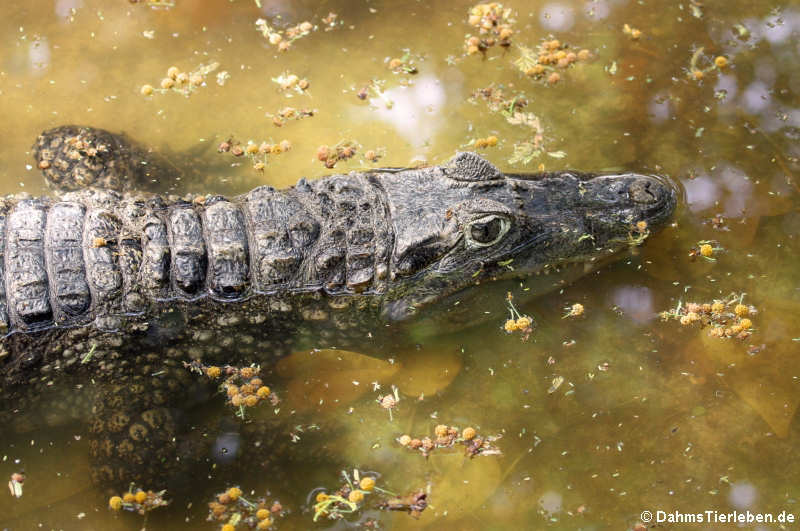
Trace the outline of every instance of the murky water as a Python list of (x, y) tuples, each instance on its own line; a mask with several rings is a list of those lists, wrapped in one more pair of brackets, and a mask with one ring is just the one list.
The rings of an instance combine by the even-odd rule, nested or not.
[[(146, 523), (150, 528), (207, 529), (207, 501), (232, 484), (279, 501), (292, 512), (275, 525), (280, 529), (312, 529), (311, 492), (318, 487), (336, 488), (343, 467), (379, 472), (381, 485), (398, 492), (429, 487), (431, 505), (417, 521), (404, 514), (368, 513), (387, 528), (510, 529), (625, 529), (638, 525), (642, 511), (791, 513), (800, 518), (797, 449), (800, 433), (793, 418), (800, 399), (800, 303), (798, 181), (800, 146), (800, 10), (790, 2), (559, 1), (505, 3), (514, 18), (510, 49), (493, 46), (484, 54), (464, 55), (470, 3), (308, 2), (233, 0), (174, 0), (174, 7), (153, 8), (144, 0), (34, 0), (0, 5), (0, 169), (2, 193), (45, 192), (28, 150), (40, 130), (71, 122), (121, 131), (169, 156), (187, 177), (172, 184), (176, 191), (240, 193), (260, 184), (288, 186), (302, 176), (315, 177), (330, 173), (316, 157), (318, 146), (350, 141), (360, 145), (354, 158), (338, 163), (335, 171), (442, 161), (481, 138), (497, 136), (498, 144), (481, 150), (494, 164), (507, 171), (625, 169), (662, 172), (682, 182), (687, 200), (673, 225), (622, 260), (560, 291), (519, 305), (538, 322), (529, 341), (503, 331), (506, 287), (486, 287), (470, 309), (482, 324), (456, 334), (441, 334), (420, 322), (409, 334), (411, 346), (381, 346), (402, 368), (348, 354), (317, 362), (291, 362), (265, 377), (283, 399), (279, 416), (267, 407), (257, 417), (284, 416), (272, 435), (290, 448), (266, 466), (260, 445), (240, 448), (246, 467), (228, 464), (224, 452), (193, 472), (193, 488), (175, 495), (170, 506), (153, 512)], [(85, 425), (73, 423), (20, 433), (4, 428), (0, 437), (0, 477), (25, 469), (24, 496), (0, 495), (0, 528), (139, 529), (143, 518), (109, 511), (107, 493), (90, 485)], [(710, 338), (709, 328), (658, 319), (658, 313), (688, 302), (710, 303), (734, 293), (756, 309), (750, 338)], [(480, 433), (499, 434), (503, 455), (466, 459), (458, 453), (435, 453), (428, 461), (393, 442), (400, 434), (430, 435), (438, 423), (477, 427)], [(553, 37), (591, 56), (561, 71), (557, 84), (524, 75), (516, 65), (521, 45), (534, 49)], [(176, 93), (141, 95), (142, 84), (158, 86), (170, 65), (187, 72), (215, 62), (220, 64), (188, 98)], [(246, 158), (217, 153), (216, 145), (227, 139), (292, 143), (291, 151), (271, 156), (262, 174)], [(260, 16), (280, 30), (308, 20), (318, 27), (281, 54), (255, 27)], [(475, 91), (501, 86), (507, 103), (526, 98), (526, 123), (512, 123)], [(208, 408), (221, 446), (234, 446), (241, 424), (221, 400)], [(271, 115), (288, 106), (315, 111), (313, 116), (275, 126)], [(272, 79), (285, 74), (309, 80), (307, 91), (283, 90)], [(391, 416), (375, 402), (396, 384), (401, 400)], [(542, 151), (525, 165), (508, 161), (533, 141)], [(391, 72), (388, 62), (407, 54), (419, 73)], [(714, 262), (688, 254), (707, 239), (715, 241)], [(561, 318), (576, 301), (585, 307), (584, 316)], [(363, 158), (368, 149), (384, 155), (377, 164)], [(524, 282), (512, 287), (518, 302), (524, 294)], [(360, 353), (379, 348), (365, 337)], [(712, 68), (717, 56), (727, 58), (728, 66)], [(323, 21), (331, 11), (339, 15), (330, 25)]]

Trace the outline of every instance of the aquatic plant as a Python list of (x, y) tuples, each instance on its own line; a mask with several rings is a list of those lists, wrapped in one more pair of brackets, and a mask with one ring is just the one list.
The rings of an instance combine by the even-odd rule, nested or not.
[(724, 299), (717, 299), (710, 303), (698, 303), (692, 302), (684, 304), (679, 300), (675, 308), (659, 313), (663, 321), (678, 320), (683, 327), (698, 323), (703, 327), (709, 327), (709, 336), (720, 338), (735, 338), (743, 340), (751, 336), (753, 332), (753, 321), (748, 317), (757, 313), (756, 307), (743, 304), (744, 293), (738, 294), (732, 293)]
[(278, 500), (268, 502), (266, 496), (249, 499), (245, 498), (240, 487), (233, 486), (216, 495), (214, 500), (208, 503), (209, 512), (206, 520), (221, 524), (220, 531), (232, 531), (240, 526), (252, 529), (264, 530), (273, 526), (277, 518), (282, 518), (285, 514), (284, 508)]
[(502, 455), (501, 450), (493, 444), (503, 435), (487, 436), (480, 436), (473, 427), (467, 427), (462, 430), (455, 426), (437, 425), (434, 430), (434, 437), (425, 436), (421, 438), (415, 438), (407, 434), (402, 435), (395, 440), (402, 446), (419, 452), (426, 458), (435, 450), (453, 449), (459, 446), (463, 446), (465, 455), (471, 458), (477, 456)]
[(120, 496), (116, 495), (109, 498), (108, 507), (114, 511), (119, 511), (123, 510), (128, 511), (135, 512), (146, 517), (149, 512), (161, 507), (167, 506), (170, 502), (165, 498), (166, 490), (155, 492), (151, 490), (146, 491), (135, 486), (132, 482), (127, 491)]
[(377, 478), (373, 476), (363, 476), (359, 469), (354, 469), (352, 479), (345, 469), (341, 473), (344, 482), (335, 491), (329, 492), (324, 489), (317, 489), (314, 499), (313, 511), (314, 511), (313, 521), (316, 522), (323, 517), (333, 520), (338, 520), (360, 511), (368, 507), (373, 507), (384, 510), (404, 510), (416, 519), (427, 506), (427, 493), (420, 490), (403, 497), (377, 486)]

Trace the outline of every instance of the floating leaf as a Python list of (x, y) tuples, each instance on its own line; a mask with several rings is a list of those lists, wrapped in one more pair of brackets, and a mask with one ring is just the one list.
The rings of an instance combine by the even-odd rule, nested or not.
[(533, 113), (527, 112), (521, 112), (517, 111), (512, 114), (506, 114), (507, 122), (513, 125), (523, 125), (531, 128), (537, 133), (541, 134), (543, 129), (542, 128), (540, 119)]
[(560, 159), (566, 157), (566, 152), (562, 151), (556, 151), (554, 152), (550, 152), (546, 153), (551, 157), (553, 158)]
[(562, 376), (557, 376), (552, 380), (550, 388), (548, 390), (548, 394), (552, 394), (553, 393), (562, 385), (565, 380), (566, 379)]
[(741, 23), (736, 23), (733, 27), (734, 34), (741, 40), (745, 40), (749, 39), (750, 35), (750, 30)]
[(533, 143), (528, 141), (517, 144), (514, 145), (514, 151), (512, 155), (508, 160), (509, 164), (518, 164), (520, 163), (525, 165), (529, 164), (532, 160), (541, 156), (542, 151)]
[(537, 51), (531, 48), (518, 44), (517, 47), (520, 52), (520, 57), (514, 61), (515, 66), (523, 73), (534, 67), (538, 62), (538, 55)]
[(8, 485), (11, 495), (17, 498), (21, 498), (23, 494), (23, 489), (24, 475), (17, 473), (12, 474)]

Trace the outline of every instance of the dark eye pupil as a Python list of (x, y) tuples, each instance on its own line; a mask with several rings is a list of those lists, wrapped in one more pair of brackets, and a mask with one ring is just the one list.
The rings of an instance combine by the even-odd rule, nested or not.
[(470, 228), (470, 233), (473, 240), (480, 243), (485, 243), (487, 244), (492, 242), (499, 236), (501, 229), (501, 222), (499, 218), (494, 218), (485, 222), (477, 222), (472, 224)]

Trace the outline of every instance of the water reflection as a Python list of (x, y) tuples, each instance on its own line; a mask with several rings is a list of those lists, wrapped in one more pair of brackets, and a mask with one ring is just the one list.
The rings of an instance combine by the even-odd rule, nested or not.
[(75, 11), (83, 6), (83, 0), (56, 0), (54, 7), (54, 13), (59, 17), (63, 19), (67, 19), (71, 17)]
[(212, 457), (215, 462), (222, 464), (234, 463), (239, 454), (241, 443), (241, 437), (239, 433), (235, 432), (225, 432), (217, 436), (212, 447)]
[(649, 115), (654, 123), (660, 123), (669, 119), (672, 115), (672, 107), (668, 95), (661, 93), (663, 94), (656, 94), (651, 100), (648, 106)]
[(738, 482), (731, 484), (728, 499), (730, 503), (734, 508), (742, 510), (754, 508), (753, 507), (759, 495), (756, 488), (752, 483), (744, 482)]
[(651, 290), (643, 286), (620, 286), (611, 293), (611, 303), (624, 311), (625, 315), (637, 323), (642, 324), (652, 321), (656, 318), (656, 311)]
[(757, 80), (748, 85), (745, 89), (740, 99), (742, 106), (749, 112), (753, 114), (758, 114), (765, 110), (770, 104), (771, 99), (769, 86), (763, 80)]
[[(387, 89), (384, 94), (391, 102), (391, 109), (385, 99), (376, 97), (369, 100), (372, 108), (367, 110), (371, 119), (377, 118), (389, 124), (415, 148), (420, 148), (429, 143), (445, 123), (441, 114), (444, 107), (448, 100), (448, 96), (442, 83), (437, 77), (430, 75), (423, 75), (416, 79), (409, 86), (400, 86)], [(458, 92), (458, 87), (449, 86), (450, 91)]]
[(711, 175), (701, 175), (692, 179), (687, 179), (683, 181), (689, 207), (694, 212), (703, 212), (715, 206), (715, 210), (729, 217), (737, 217), (743, 215), (751, 202), (753, 191), (753, 184), (749, 177), (740, 169), (729, 165), (725, 165), (714, 170)]
[(594, 20), (601, 20), (607, 18), (610, 14), (611, 10), (609, 1), (605, 0), (591, 0), (585, 4), (584, 9), (585, 16), (589, 19)]
[(551, 517), (561, 512), (562, 510), (563, 498), (561, 494), (555, 491), (546, 491), (538, 500), (539, 505), (547, 518)]
[(571, 29), (575, 23), (574, 10), (571, 6), (565, 3), (554, 3), (545, 4), (540, 10), (539, 19), (541, 25), (544, 29), (554, 31), (565, 31)]
[(51, 52), (49, 42), (46, 37), (41, 37), (30, 43), (28, 50), (28, 60), (30, 70), (34, 73), (39, 73), (48, 68), (51, 58)]

